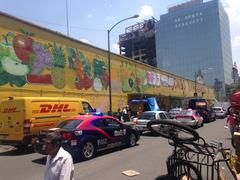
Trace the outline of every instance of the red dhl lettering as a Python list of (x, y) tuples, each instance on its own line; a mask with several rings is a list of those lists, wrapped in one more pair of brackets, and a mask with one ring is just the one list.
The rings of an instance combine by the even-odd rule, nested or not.
[(40, 109), (39, 113), (48, 113), (53, 112), (51, 113), (58, 112), (71, 112), (71, 109), (67, 108), (69, 107), (69, 104), (52, 104), (54, 105), (48, 104), (42, 104), (40, 105)]
[(7, 108), (3, 109), (2, 113), (12, 113), (19, 112), (19, 110), (18, 112), (16, 107), (12, 108)]

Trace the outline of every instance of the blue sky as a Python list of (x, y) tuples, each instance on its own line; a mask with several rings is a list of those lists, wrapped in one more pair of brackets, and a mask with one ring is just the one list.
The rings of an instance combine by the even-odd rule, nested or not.
[[(159, 15), (166, 13), (168, 8), (180, 2), (184, 2), (186, 1), (172, 0), (119, 0), (121, 1), (113, 0), (37, 0), (0, 0), (0, 11), (13, 15), (17, 17), (62, 33), (67, 35), (66, 1), (68, 6), (69, 36), (75, 38), (104, 49), (107, 49), (107, 29), (109, 29), (120, 20), (137, 14), (141, 17), (125, 21), (119, 24), (112, 30), (110, 35), (111, 43), (111, 50), (116, 53), (118, 52), (118, 35), (125, 32), (125, 28), (138, 22), (141, 22), (145, 19), (151, 18), (152, 16), (159, 20)], [(230, 24), (232, 47), (233, 61), (237, 62), (239, 69), (240, 65), (240, 0), (221, 0), (229, 16)]]

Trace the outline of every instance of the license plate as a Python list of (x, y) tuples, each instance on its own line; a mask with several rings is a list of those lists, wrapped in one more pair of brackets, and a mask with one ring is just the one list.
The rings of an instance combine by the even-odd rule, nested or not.
[(76, 146), (77, 144), (77, 140), (71, 140), (71, 146)]

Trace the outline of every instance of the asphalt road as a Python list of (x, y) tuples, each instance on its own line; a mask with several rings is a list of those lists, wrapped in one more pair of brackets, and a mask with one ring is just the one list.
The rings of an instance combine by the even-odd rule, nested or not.
[[(81, 162), (77, 162), (74, 164), (75, 168), (75, 180), (84, 180), (82, 179), (91, 180), (150, 180), (166, 173), (166, 167), (165, 162), (167, 157), (172, 151), (172, 147), (168, 144), (166, 139), (148, 134), (142, 136), (137, 146), (132, 148), (120, 148), (98, 154), (98, 156), (92, 160)], [(9, 146), (0, 146), (0, 180), (39, 180), (43, 179), (46, 158), (42, 155), (30, 151), (28, 152), (20, 152)], [(208, 142), (212, 140), (223, 141), (224, 146), (230, 146), (230, 134), (228, 130), (224, 128), (225, 120), (219, 120), (207, 124), (197, 130), (201, 136), (205, 138)], [(129, 177), (121, 173), (126, 170), (134, 170), (140, 173), (138, 176)]]

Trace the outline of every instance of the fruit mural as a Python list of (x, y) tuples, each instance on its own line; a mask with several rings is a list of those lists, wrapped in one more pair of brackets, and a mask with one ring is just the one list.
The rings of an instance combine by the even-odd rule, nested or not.
[(103, 91), (108, 89), (109, 85), (109, 78), (108, 67), (103, 58), (96, 55), (91, 59), (86, 56), (84, 52), (72, 47), (65, 47), (54, 42), (42, 43), (34, 39), (34, 34), (25, 30), (21, 30), (20, 33), (9, 32), (5, 34), (2, 34), (2, 38), (0, 44), (0, 86), (5, 85), (9, 83), (12, 86), (21, 87), (28, 83), (28, 84), (51, 85), (58, 89), (63, 89), (67, 86), (79, 90), (86, 90), (91, 89), (95, 91)]
[(120, 77), (121, 81), (122, 91), (127, 93), (135, 91), (139, 93), (143, 93), (145, 88), (147, 88), (146, 78), (147, 78), (145, 70), (136, 68), (136, 66), (132, 64), (126, 62), (122, 62), (120, 68)]
[[(67, 90), (75, 90), (98, 92), (108, 92), (109, 84), (109, 74), (107, 61), (107, 57), (88, 50), (83, 50), (78, 47), (68, 47), (63, 44), (42, 39), (38, 39), (34, 33), (22, 29), (16, 32), (10, 31), (1, 31), (0, 44), (0, 86), (8, 85), (19, 88), (28, 85), (50, 86), (56, 89), (62, 90), (68, 88)], [(151, 83), (148, 79), (148, 74), (160, 74), (145, 67), (139, 66), (136, 63), (125, 60), (117, 61), (118, 65), (112, 67), (113, 72), (112, 83), (120, 85), (116, 91), (126, 93), (142, 93), (146, 92), (153, 87), (161, 88), (162, 87), (169, 87), (163, 83), (159, 84)], [(168, 75), (161, 75), (161, 79), (173, 80), (172, 84), (178, 83)], [(182, 85), (183, 81), (179, 83), (181, 86), (176, 88), (183, 90)], [(172, 90), (174, 89), (171, 85)]]
[(103, 60), (101, 60), (98, 56), (93, 59), (94, 75), (94, 86), (93, 86), (95, 91), (101, 91), (103, 89), (107, 90), (107, 89), (109, 85), (109, 73), (107, 69), (108, 69), (108, 67)]

